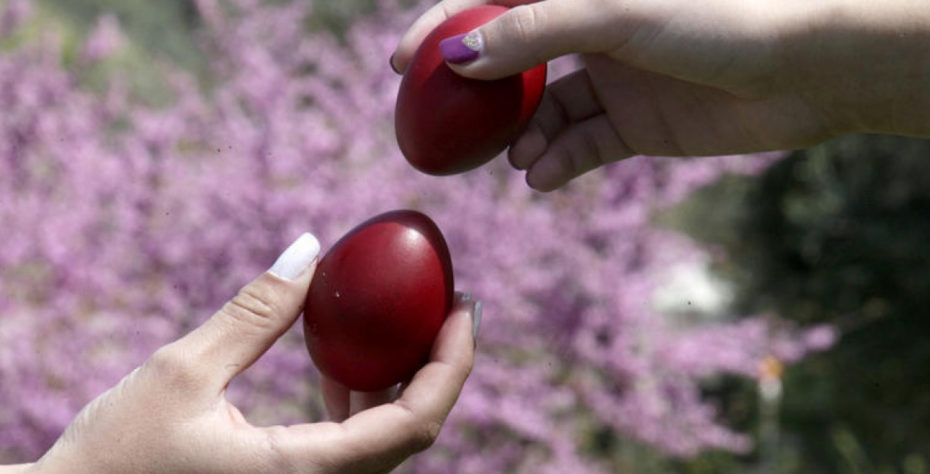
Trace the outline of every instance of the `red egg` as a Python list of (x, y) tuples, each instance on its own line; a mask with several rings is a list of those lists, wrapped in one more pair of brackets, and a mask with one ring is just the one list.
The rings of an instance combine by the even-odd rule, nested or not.
[(400, 210), (379, 215), (359, 225), (336, 243), (320, 261), (308, 293), (303, 320), (306, 344), (314, 364), (325, 375), (356, 391), (373, 391), (386, 388), (409, 379), (427, 362), (432, 345), (451, 308), (454, 288), (451, 257), (441, 231), (429, 217), (416, 211)]
[(466, 78), (453, 72), (444, 61), (439, 48), (440, 40), (469, 32), (507, 11), (507, 7), (487, 5), (469, 9), (451, 17), (441, 24), (428, 35), (415, 53), (401, 82), (395, 109), (395, 129), (399, 147), (409, 163), (422, 172), (433, 175), (450, 175), (464, 172), (480, 166), (489, 161), (506, 149), (533, 116), (542, 96), (546, 82), (547, 66), (543, 64), (523, 73), (497, 80), (487, 81)]

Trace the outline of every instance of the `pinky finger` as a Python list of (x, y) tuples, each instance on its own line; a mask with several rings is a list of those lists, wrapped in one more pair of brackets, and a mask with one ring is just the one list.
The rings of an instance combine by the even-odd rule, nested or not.
[(529, 186), (539, 191), (548, 192), (559, 188), (573, 179), (599, 167), (631, 157), (633, 153), (616, 132), (606, 115), (602, 114), (574, 124), (569, 128), (562, 131), (548, 146), (545, 152), (528, 167), (526, 179)]

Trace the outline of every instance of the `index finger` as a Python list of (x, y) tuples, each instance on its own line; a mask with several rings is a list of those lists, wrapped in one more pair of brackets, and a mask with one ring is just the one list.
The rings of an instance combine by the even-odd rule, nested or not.
[(444, 0), (432, 7), (420, 16), (410, 27), (400, 41), (394, 54), (391, 58), (391, 65), (394, 70), (402, 74), (406, 69), (416, 50), (429, 33), (445, 20), (467, 9), (482, 5), (497, 5), (512, 7), (523, 4), (535, 3), (543, 0)]
[(348, 419), (343, 425), (353, 446), (351, 453), (365, 452), (364, 457), (378, 457), (390, 453), (402, 459), (427, 448), (435, 441), (440, 429), (456, 401), (473, 366), (475, 346), (473, 331), (473, 320), (478, 316), (475, 301), (466, 301), (458, 304), (437, 337), (429, 362), (419, 370), (395, 402), (370, 409)]
[(450, 411), (456, 402), (473, 365), (475, 346), (473, 323), (480, 315), (479, 305), (473, 301), (461, 301), (453, 309), (436, 339), (429, 362), (419, 370), (395, 402), (378, 406), (361, 412), (341, 423), (322, 423), (298, 425), (285, 428), (275, 427), (265, 432), (274, 437), (277, 449), (293, 463), (334, 466), (345, 472), (385, 472), (400, 464), (408, 457), (429, 447), (435, 440)]

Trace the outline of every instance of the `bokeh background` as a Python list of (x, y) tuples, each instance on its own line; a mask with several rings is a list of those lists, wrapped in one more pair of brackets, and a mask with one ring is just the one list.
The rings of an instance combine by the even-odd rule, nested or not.
[[(50, 446), (79, 409), (142, 362), (154, 349), (188, 332), (270, 264), (289, 242), (308, 229), (329, 246), (347, 230), (379, 212), (402, 207), (423, 210), (441, 226), (452, 249), (457, 287), (485, 301), (485, 316), (474, 373), (436, 445), (398, 469), (406, 473), (775, 473), (921, 474), (930, 472), (930, 323), (930, 220), (930, 145), (924, 140), (871, 136), (844, 137), (804, 151), (701, 159), (638, 157), (591, 173), (554, 194), (535, 194), (502, 159), (458, 177), (421, 176), (406, 164), (393, 139), (393, 107), (399, 80), (387, 63), (401, 33), (431, 2), (410, 0), (0, 0), (0, 463), (34, 460)], [(234, 382), (229, 394), (254, 423), (301, 422), (323, 418), (314, 372), (297, 325), (262, 361)], [(552, 78), (577, 66), (571, 57), (549, 64)]]

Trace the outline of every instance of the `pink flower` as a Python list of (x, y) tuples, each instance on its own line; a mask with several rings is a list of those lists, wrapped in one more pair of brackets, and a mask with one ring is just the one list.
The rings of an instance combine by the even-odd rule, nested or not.
[[(592, 458), (584, 448), (597, 433), (631, 438), (669, 455), (686, 456), (708, 449), (746, 450), (749, 440), (719, 423), (714, 408), (698, 395), (702, 379), (721, 372), (752, 376), (760, 358), (771, 353), (793, 360), (833, 342), (828, 327), (801, 334), (769, 317), (720, 322), (712, 326), (675, 327), (652, 307), (659, 271), (702, 252), (686, 238), (652, 226), (650, 213), (731, 171), (754, 173), (775, 158), (757, 156), (696, 160), (638, 157), (592, 173), (560, 192), (542, 197), (527, 190), (522, 176), (500, 160), (455, 178), (435, 178), (415, 172), (398, 152), (392, 129), (394, 101), (399, 81), (386, 64), (399, 35), (428, 2), (381, 1), (379, 11), (353, 22), (344, 38), (303, 30), (307, 4), (236, 0), (229, 11), (199, 0), (208, 28), (203, 43), (214, 74), (210, 90), (202, 91), (195, 78), (173, 71), (175, 101), (157, 110), (134, 103), (120, 85), (99, 96), (83, 91), (56, 52), (30, 45), (0, 56), (0, 223), (0, 362), (0, 442), (16, 460), (31, 460), (49, 446), (80, 407), (143, 361), (156, 348), (187, 332), (271, 263), (278, 251), (303, 231), (312, 230), (328, 247), (350, 228), (377, 213), (396, 208), (418, 208), (434, 218), (450, 242), (458, 289), (472, 292), (486, 304), (476, 369), (436, 447), (410, 462), (406, 472), (608, 472), (603, 459)], [(283, 423), (321, 416), (314, 372), (297, 329), (231, 387), (230, 394), (254, 423)], [(121, 36), (114, 17), (102, 17), (84, 52), (90, 62), (118, 49)]]
[(81, 55), (82, 61), (86, 64), (91, 64), (107, 58), (120, 49), (125, 41), (117, 17), (111, 13), (100, 17), (90, 35), (84, 44)]

